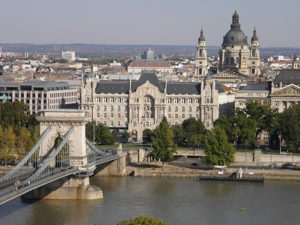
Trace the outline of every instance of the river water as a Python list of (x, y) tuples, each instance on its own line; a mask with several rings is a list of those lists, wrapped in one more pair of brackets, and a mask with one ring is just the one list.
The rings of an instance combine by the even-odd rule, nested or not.
[(300, 225), (300, 182), (265, 182), (265, 184), (202, 183), (193, 179), (161, 178), (121, 177), (92, 177), (91, 183), (102, 188), (104, 192), (104, 199), (91, 201), (55, 200), (43, 200), (32, 203), (24, 203), (19, 198), (0, 206), (0, 225), (83, 225), (88, 224), (115, 225), (120, 221), (134, 218), (141, 215), (152, 216), (159, 218), (174, 225), (269, 225)]

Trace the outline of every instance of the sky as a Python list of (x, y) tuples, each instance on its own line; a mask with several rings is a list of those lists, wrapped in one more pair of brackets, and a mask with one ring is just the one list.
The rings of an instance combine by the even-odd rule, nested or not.
[(31, 43), (35, 44), (68, 43), (113, 44), (193, 45), (195, 46), (202, 26), (208, 46), (221, 46), (223, 37), (230, 28), (232, 14), (236, 8), (240, 16), (240, 23), (249, 40), (252, 35), (253, 28), (256, 27), (260, 42), (262, 47), (300, 47), (300, 16), (299, 12), (300, 0), (195, 0), (47, 0), (1, 0), (0, 27), (0, 43)]

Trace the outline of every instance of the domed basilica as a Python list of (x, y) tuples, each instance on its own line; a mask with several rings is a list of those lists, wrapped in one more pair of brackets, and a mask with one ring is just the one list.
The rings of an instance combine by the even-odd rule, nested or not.
[[(219, 54), (219, 72), (231, 72), (249, 76), (256, 76), (260, 74), (260, 56), (258, 36), (257, 37), (256, 29), (254, 29), (253, 34), (250, 46), (248, 43), (247, 37), (243, 31), (241, 30), (241, 26), (239, 22), (239, 16), (237, 12), (233, 13), (231, 28), (224, 37), (222, 47)], [(206, 42), (203, 32), (201, 29), (201, 33), (198, 41), (196, 57), (195, 63), (197, 68), (196, 75), (202, 77), (208, 74)]]

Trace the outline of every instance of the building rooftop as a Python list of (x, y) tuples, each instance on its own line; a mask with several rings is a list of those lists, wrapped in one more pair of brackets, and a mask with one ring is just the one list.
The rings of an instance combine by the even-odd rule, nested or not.
[(264, 83), (250, 84), (249, 84), (246, 86), (241, 87), (240, 90), (245, 91), (269, 91), (270, 89), (270, 83), (266, 82), (262, 82)]
[(281, 71), (277, 77), (275, 78), (274, 83), (279, 83), (281, 82), (285, 84), (292, 84), (290, 83), (296, 84), (300, 84), (300, 70), (286, 69), (282, 70)]
[[(153, 85), (157, 87), (161, 92), (165, 92), (165, 86), (167, 85), (166, 92), (167, 90), (167, 94), (182, 95), (186, 94), (189, 95), (197, 95), (201, 94), (201, 83), (195, 82), (169, 82), (159, 81), (157, 77), (154, 73), (143, 73), (138, 81), (131, 81), (131, 91), (135, 92), (137, 88), (142, 85), (148, 81)], [(97, 84), (96, 91), (97, 94), (103, 93), (106, 94), (110, 93), (113, 94), (129, 94), (130, 81), (121, 81), (117, 80), (115, 81), (101, 81)], [(224, 92), (224, 91), (220, 83), (216, 82), (216, 87), (219, 93)]]

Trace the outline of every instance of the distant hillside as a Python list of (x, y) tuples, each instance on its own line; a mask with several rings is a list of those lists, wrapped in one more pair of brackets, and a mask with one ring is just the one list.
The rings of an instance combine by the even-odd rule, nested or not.
[[(168, 56), (194, 57), (196, 49), (196, 46), (181, 46), (159, 45), (109, 45), (87, 44), (45, 44), (41, 45), (33, 44), (26, 44), (22, 43), (16, 44), (12, 44), (2, 43), (0, 47), (2, 47), (3, 52), (17, 52), (22, 54), (26, 52), (40, 54), (57, 55), (57, 56), (61, 55), (61, 52), (67, 50), (72, 50), (76, 51), (76, 55), (80, 57), (115, 57), (132, 56), (136, 56), (142, 53), (145, 49), (150, 48), (154, 51), (156, 55), (161, 54)], [(300, 48), (283, 48), (261, 48), (261, 56), (266, 57), (274, 55), (280, 55), (291, 56), (295, 53), (300, 56)], [(217, 56), (220, 48), (219, 46), (208, 46), (208, 55), (212, 55)]]

